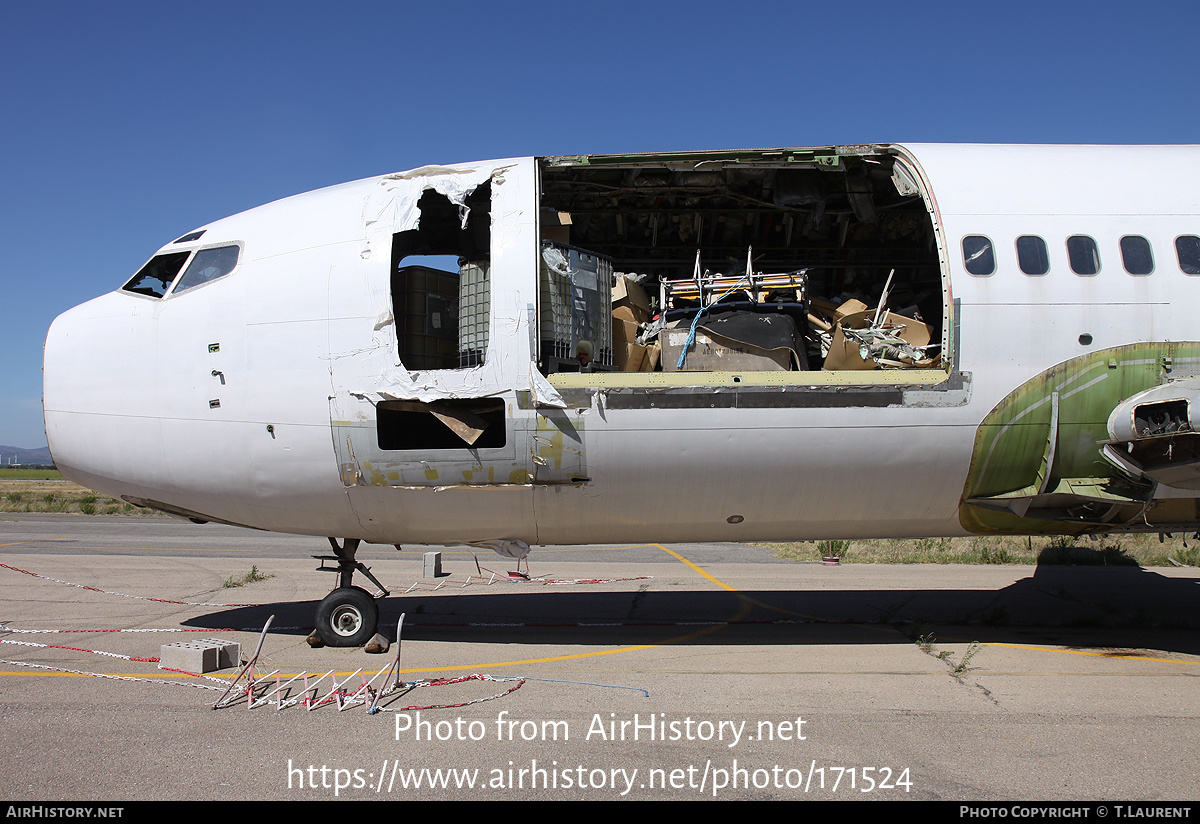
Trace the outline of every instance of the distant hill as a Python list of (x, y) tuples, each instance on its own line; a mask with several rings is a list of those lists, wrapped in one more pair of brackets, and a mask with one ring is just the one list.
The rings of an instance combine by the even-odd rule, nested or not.
[(0, 464), (7, 466), (11, 464), (20, 465), (48, 465), (52, 463), (51, 453), (48, 447), (43, 447), (35, 449), (26, 449), (5, 445), (0, 445)]

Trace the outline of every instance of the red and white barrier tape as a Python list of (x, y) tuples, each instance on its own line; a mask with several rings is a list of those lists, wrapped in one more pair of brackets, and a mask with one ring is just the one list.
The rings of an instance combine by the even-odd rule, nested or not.
[(401, 683), (401, 687), (417, 688), (450, 685), (474, 680), (504, 682), (509, 681), (516, 681), (514, 685), (506, 690), (489, 696), (455, 704), (451, 704), (420, 706), (410, 706), (401, 708), (383, 707), (376, 706), (371, 708), (375, 712), (385, 711), (392, 712), (402, 712), (422, 710), (458, 708), (494, 700), (511, 694), (525, 684), (526, 679), (518, 677), (495, 677), (484, 674), (471, 674), (473, 675), (444, 679), (428, 679), (423, 681)]
[(156, 657), (134, 657), (105, 651), (59, 645), (49, 645), (11, 639), (0, 639), (0, 643), (47, 649), (59, 649), (78, 652), (82, 652), (133, 661), (158, 663), (160, 659)]
[[(199, 674), (170, 668), (163, 669), (201, 679), (211, 681), (222, 686), (210, 686), (190, 682), (168, 681), (137, 676), (126, 676), (77, 670), (36, 663), (0, 659), (1, 663), (73, 674), (120, 680), (190, 686), (213, 690), (223, 689), (227, 684), (222, 680)], [(130, 656), (107, 651), (59, 645), (49, 645), (11, 639), (0, 639), (0, 643), (45, 649), (57, 649), (98, 655), (135, 662), (157, 663), (161, 660), (157, 657), (144, 657)]]
[[(0, 632), (7, 632), (25, 634), (72, 634), (127, 633), (200, 633), (227, 632), (259, 632), (261, 628), (255, 627), (234, 628), (230, 627), (186, 628), (138, 628), (120, 629), (98, 628), (72, 629), (19, 629), (0, 623)], [(276, 627), (276, 631), (312, 631), (312, 626), (290, 626), (288, 627)]]
[[(405, 617), (402, 613), (396, 627), (396, 652), (391, 664), (368, 680), (361, 668), (339, 682), (331, 670), (310, 682), (311, 673), (301, 673), (284, 681), (277, 670), (260, 677), (255, 675), (254, 669), (274, 616), (269, 618), (262, 630), (255, 651), (212, 708), (217, 709), (232, 706), (244, 699), (248, 709), (271, 704), (279, 711), (292, 706), (303, 706), (310, 711), (321, 706), (336, 704), (339, 712), (352, 706), (365, 705), (369, 714), (391, 711), (456, 708), (501, 698), (514, 692), (526, 682), (521, 677), (497, 677), (481, 674), (441, 679), (429, 679), (408, 683), (400, 680), (400, 667), (402, 632)], [(487, 681), (516, 681), (516, 685), (494, 695), (457, 703), (407, 707), (401, 710), (380, 706), (380, 700), (397, 693), (406, 693), (413, 688), (459, 684), (474, 680)], [(319, 696), (318, 686), (327, 678), (331, 680), (331, 687), (325, 695)], [(360, 679), (359, 686), (350, 690), (346, 687), (356, 679)], [(298, 687), (300, 692), (294, 696), (290, 693)]]
[[(462, 584), (457, 584), (461, 589), (481, 581), (484, 586), (489, 586), (498, 581), (502, 582), (545, 585), (549, 586), (602, 584), (649, 579), (653, 576), (644, 576), (620, 578), (568, 579), (533, 578), (523, 573), (498, 573), (491, 570), (485, 570), (491, 573), (491, 577), (486, 579), (481, 576), (468, 576)], [(175, 605), (214, 607), (246, 607), (263, 606), (260, 604), (229, 604), (210, 602), (191, 602), (127, 594), (54, 578), (9, 565), (0, 563), (0, 567), (43, 580), (99, 593), (140, 600)], [(429, 591), (436, 591), (449, 586), (451, 582), (442, 581), (434, 585), (417, 579), (404, 593), (405, 594), (419, 588)], [(479, 568), (481, 572), (486, 568)]]
[[(217, 686), (197, 683), (193, 681), (171, 681), (135, 676), (125, 676), (113, 674), (78, 670), (28, 662), (0, 659), (0, 664), (5, 664), (77, 675), (95, 677), (112, 680), (128, 681), (190, 687), (216, 691), (224, 690), (225, 685)], [(209, 678), (206, 676), (175, 670), (168, 670), (199, 678)]]
[(189, 602), (134, 595), (118, 592), (105, 590), (95, 587), (53, 578), (9, 565), (0, 563), (0, 567), (48, 581), (99, 593), (140, 600), (176, 605), (215, 607), (244, 607), (261, 606), (257, 604), (226, 604), (206, 602)]
[[(219, 700), (215, 707), (229, 707), (246, 698), (248, 707), (252, 708), (274, 703), (278, 710), (299, 704), (310, 710), (335, 703), (340, 711), (353, 706), (368, 705), (371, 712), (424, 710), (458, 708), (501, 698), (514, 692), (526, 682), (523, 678), (495, 677), (484, 674), (396, 683), (389, 687), (375, 688), (374, 682), (391, 673), (390, 669), (378, 673), (369, 681), (364, 678), (358, 689), (346, 690), (346, 684), (364, 673), (361, 669), (339, 682), (334, 677), (330, 690), (324, 695), (317, 695), (317, 687), (323, 679), (333, 677), (332, 670), (309, 684), (312, 674), (305, 672), (280, 683), (278, 670), (256, 679), (252, 674), (243, 689), (233, 693), (232, 701)], [(457, 703), (411, 706), (400, 709), (379, 706), (380, 701), (392, 694), (405, 693), (417, 688), (455, 685), (470, 681), (516, 681), (513, 686), (496, 694)], [(172, 668), (161, 669), (213, 683), (198, 683), (194, 681), (178, 681), (86, 671), (16, 660), (0, 659), (0, 663), (77, 675), (118, 680), (192, 687), (230, 694), (232, 685), (226, 680)], [(93, 654), (134, 662), (158, 663), (160, 658), (130, 656), (107, 651), (0, 638), (0, 643), (44, 649), (56, 649)], [(296, 698), (283, 698), (285, 689), (298, 681), (305, 686)], [(276, 679), (272, 690), (271, 678)]]

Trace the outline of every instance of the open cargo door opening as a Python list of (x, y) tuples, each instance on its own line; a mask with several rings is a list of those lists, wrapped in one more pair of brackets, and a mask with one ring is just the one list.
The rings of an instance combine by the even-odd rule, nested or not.
[[(584, 289), (540, 290), (542, 351), (556, 343), (564, 354), (538, 360), (543, 371), (792, 371), (939, 368), (944, 364), (943, 331), (949, 316), (947, 280), (943, 275), (932, 208), (915, 172), (893, 149), (877, 146), (812, 149), (547, 158), (542, 161), (540, 206), (543, 252), (601, 261), (593, 270), (612, 269), (611, 283), (599, 285), (613, 305), (611, 338), (597, 328), (598, 339), (584, 341), (566, 322), (553, 320), (584, 309)], [(559, 329), (561, 341), (547, 340), (546, 329)]]

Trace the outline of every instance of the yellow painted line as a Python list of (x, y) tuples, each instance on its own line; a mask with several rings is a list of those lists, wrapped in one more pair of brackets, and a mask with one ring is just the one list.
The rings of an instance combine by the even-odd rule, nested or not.
[[(683, 642), (706, 635), (724, 628), (718, 625), (704, 628), (663, 642), (582, 653), (481, 664), (459, 665), (406, 669), (400, 669), (400, 673), (411, 674), (496, 668), (575, 660), (628, 652), (640, 651)], [(1200, 665), (1200, 660), (1165, 659), (1146, 656), (1084, 651), (995, 642), (982, 645), (1033, 651), (1058, 653), (1107, 658), (1117, 658), (1148, 662), (1177, 664)], [(93, 674), (82, 673), (13, 671), (0, 671), (0, 676), (73, 677), (92, 677)], [(190, 676), (167, 672), (158, 671), (151, 673), (97, 673), (93, 675), (107, 675), (131, 678), (186, 678)], [(740, 620), (749, 610), (744, 602), (737, 614), (728, 620)], [(293, 678), (302, 673), (280, 673), (279, 678)], [(233, 679), (233, 674), (221, 674), (208, 677), (227, 679)], [(337, 677), (350, 676), (354, 671), (334, 672)], [(383, 670), (363, 672), (368, 677), (372, 677)]]
[[(713, 625), (659, 643), (638, 645), (590, 652), (483, 664), (457, 665), (400, 670), (401, 673), (423, 673), (498, 668), (584, 659), (622, 653), (641, 651), (684, 642), (724, 629), (724, 625)], [(654, 544), (682, 562), (708, 580), (738, 596), (741, 605), (730, 621), (739, 621), (749, 613), (752, 600), (741, 594), (734, 588), (722, 582), (682, 556), (662, 545)], [(29, 672), (0, 672), (0, 676), (44, 676), (92, 677), (92, 674)], [(156, 672), (152, 674), (109, 673), (95, 675), (114, 675), (120, 677), (164, 678), (169, 677), (187, 678), (187, 676)], [(335, 673), (340, 677), (352, 673)], [(380, 670), (366, 675), (377, 675)], [(281, 678), (294, 676), (280, 674)]]
[[(1053, 652), (1109, 658), (1118, 658), (1153, 662), (1174, 663), (1183, 663), (1191, 665), (1200, 665), (1200, 661), (1155, 658), (1146, 656), (1082, 651), (999, 643), (984, 643), (983, 646), (1009, 647), (1009, 648)], [(803, 617), (821, 621), (819, 618), (766, 604), (743, 594), (733, 587), (721, 581), (682, 556), (665, 546), (656, 544), (661, 549), (679, 560), (713, 583), (737, 595), (745, 605), (752, 603), (763, 608), (781, 613)], [(901, 634), (899, 630), (890, 626), (869, 625), (858, 625), (864, 628)]]
[[(746, 595), (735, 588), (719, 580), (679, 554), (660, 544), (653, 544), (684, 563), (704, 577), (719, 586), (735, 594), (746, 604), (752, 604), (777, 613), (804, 618), (823, 623), (839, 623), (837, 622), (826, 622), (816, 616), (770, 605)], [(884, 628), (867, 625), (868, 628), (885, 629), (890, 632), (896, 632), (894, 628), (888, 627)]]
[[(638, 544), (630, 545), (609, 547), (597, 546), (583, 546), (564, 548), (556, 548), (536, 547), (531, 551), (530, 555), (540, 556), (551, 553), (596, 552), (608, 552), (644, 548), (661, 548), (656, 544)], [(440, 551), (452, 554), (470, 554), (475, 555), (479, 550), (474, 550), (456, 547), (447, 547)], [(504, 556), (499, 556), (506, 560), (515, 560)]]
[[(487, 669), (584, 659), (621, 653), (641, 651), (684, 642), (724, 629), (724, 625), (714, 625), (658, 643), (639, 645), (582, 653), (481, 664), (453, 665), (400, 670), (401, 673), (419, 673)], [(68, 673), (15, 671), (11, 672), (0, 672), (0, 676), (46, 676), (89, 677), (96, 675), (108, 675), (130, 678), (188, 678), (189, 676), (159, 671), (152, 673)], [(737, 615), (728, 620), (735, 621), (744, 616), (748, 609), (744, 604)], [(373, 676), (384, 670), (364, 671), (365, 676)], [(333, 673), (339, 677), (351, 675), (353, 671)], [(279, 678), (289, 678), (299, 674), (281, 674)], [(209, 677), (233, 678), (233, 675), (218, 675)]]
[[(403, 673), (420, 673), (506, 667), (584, 659), (621, 653), (641, 651), (688, 641), (722, 629), (724, 625), (715, 625), (661, 642), (583, 653), (482, 664), (460, 665), (399, 670)], [(662, 544), (638, 544), (621, 547), (611, 547), (604, 551), (650, 547), (661, 549), (713, 584), (737, 596), (741, 605), (737, 612), (729, 621), (741, 620), (749, 613), (751, 604), (776, 612), (822, 621), (818, 617), (769, 605), (748, 596), (717, 578), (693, 562)], [(1168, 659), (1129, 654), (1097, 652), (984, 641), (983, 646), (1150, 662), (1200, 665), (1200, 660)], [(16, 671), (8, 672), (0, 671), (0, 676), (75, 677), (93, 677), (93, 674)], [(94, 675), (106, 675), (148, 678), (185, 678), (189, 676), (158, 672), (150, 674), (98, 673)], [(898, 633), (897, 628), (862, 625), (866, 628)], [(595, 548), (581, 548), (555, 551), (595, 551)], [(0, 546), (19, 546), (29, 542), (14, 542)], [(352, 673), (334, 673), (340, 677)], [(469, 552), (469, 550), (452, 550), (456, 552)], [(89, 550), (97, 547), (81, 547)]]
[(653, 545), (666, 552), (689, 567), (707, 580), (728, 591), (737, 594), (742, 597), (740, 592), (735, 588), (719, 580), (686, 558), (665, 546), (660, 544)]
[(75, 673), (53, 672), (9, 671), (7, 672), (0, 672), (0, 676), (25, 676), (48, 677), (84, 677), (109, 676), (143, 678), (160, 678), (164, 677), (162, 673), (146, 674), (114, 673)]
[(1194, 665), (1200, 665), (1200, 660), (1172, 659), (1112, 652), (1097, 652), (1049, 647), (1013, 644), (998, 642), (984, 642), (982, 646), (1009, 648), (1023, 650), (1106, 658), (1111, 659), (1115, 658), (1140, 661)]
[[(417, 669), (405, 669), (400, 672), (411, 673), (468, 670), (486, 668), (496, 668), (577, 660), (621, 653), (641, 651), (684, 642), (712, 633), (724, 628), (722, 625), (708, 627), (658, 643), (623, 647), (614, 649), (539, 658), (471, 665), (458, 665)], [(737, 620), (744, 612), (744, 607), (736, 617), (729, 620)]]

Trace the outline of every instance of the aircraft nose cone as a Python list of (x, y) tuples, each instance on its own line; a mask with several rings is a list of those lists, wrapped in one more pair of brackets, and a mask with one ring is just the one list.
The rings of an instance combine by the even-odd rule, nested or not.
[(48, 331), (44, 347), (43, 372), (43, 408), (48, 444), (56, 465), (68, 479), (110, 495), (123, 494), (117, 479), (125, 476), (129, 464), (148, 458), (141, 454), (147, 442), (159, 442), (157, 432), (148, 422), (154, 413), (152, 370), (155, 361), (152, 340), (137, 341), (137, 328), (143, 325), (151, 338), (152, 331), (142, 315), (149, 314), (149, 302), (113, 293), (73, 308), (56, 318)]
[(71, 462), (71, 450), (67, 445), (72, 413), (77, 410), (78, 393), (71, 390), (73, 376), (78, 371), (76, 366), (84, 357), (84, 350), (77, 344), (74, 317), (80, 314), (80, 306), (56, 317), (48, 330), (43, 350), (43, 413), (47, 439), (55, 465), (67, 476)]

